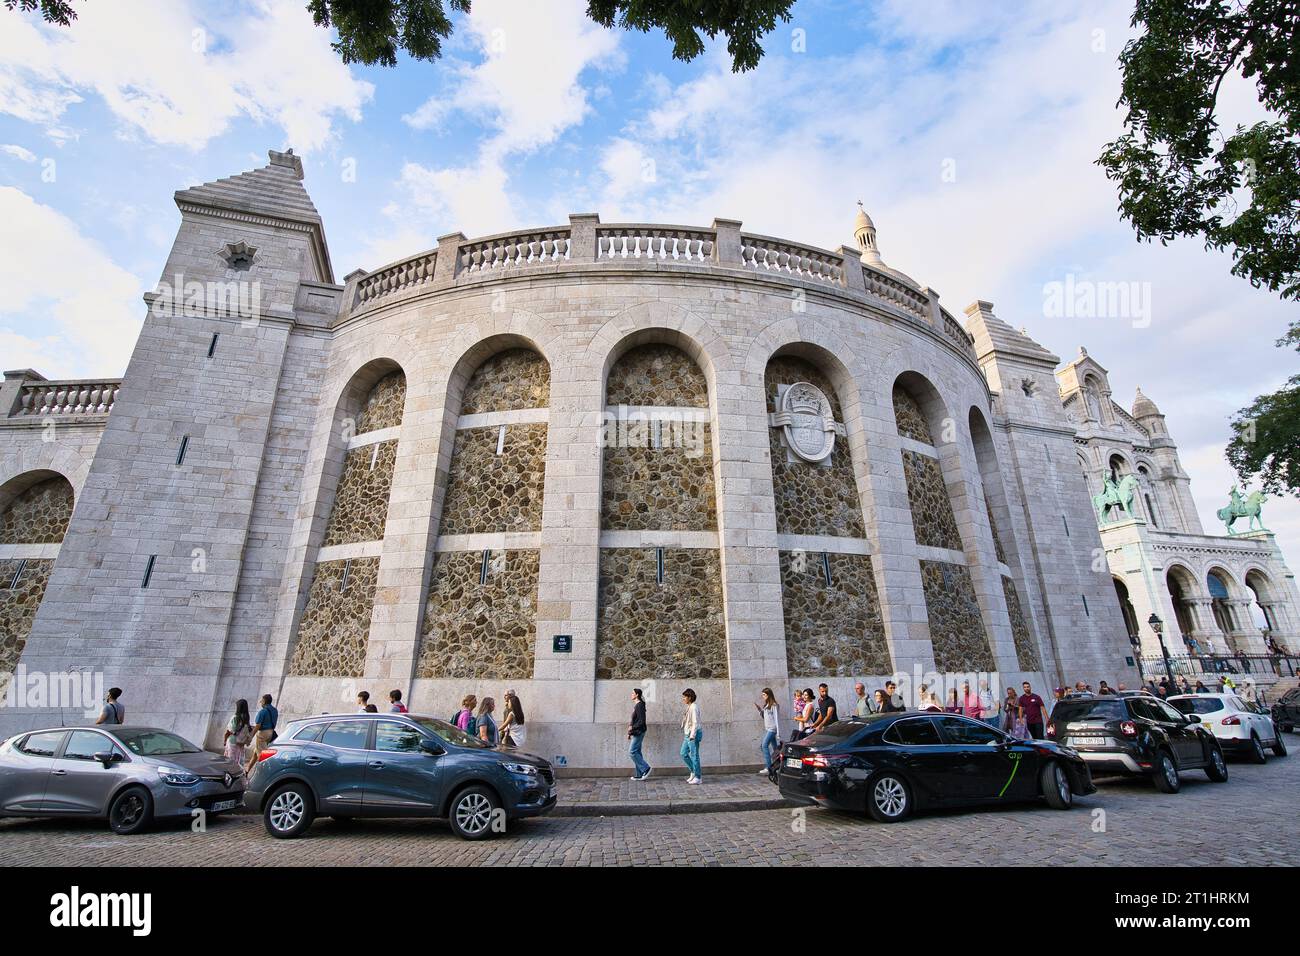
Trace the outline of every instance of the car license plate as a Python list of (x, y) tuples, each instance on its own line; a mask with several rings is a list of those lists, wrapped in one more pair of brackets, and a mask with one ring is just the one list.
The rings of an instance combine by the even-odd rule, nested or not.
[(548, 795), (547, 799), (555, 798), (557, 793), (557, 785), (553, 785), (549, 788)]
[(798, 758), (787, 758), (785, 761), (785, 767), (788, 769), (802, 769), (802, 760)]
[(220, 812), (232, 809), (236, 807), (239, 801), (233, 799), (214, 802), (211, 808), (211, 812)]
[(1081, 736), (1081, 737), (1071, 737), (1071, 743), (1078, 745), (1104, 745), (1107, 738), (1099, 736)]

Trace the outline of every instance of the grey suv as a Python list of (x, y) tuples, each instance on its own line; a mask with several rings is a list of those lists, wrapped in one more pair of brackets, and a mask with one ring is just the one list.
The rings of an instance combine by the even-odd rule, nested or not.
[(290, 723), (270, 747), (262, 751), (248, 782), (244, 805), (263, 816), (266, 832), (279, 839), (303, 835), (318, 814), (338, 818), (418, 817), (447, 818), (454, 832), (471, 841), (505, 831), (508, 820), (547, 813), (557, 804), (552, 766), (541, 758), (517, 751), (492, 748), (440, 719), (406, 714), (319, 715)]
[(112, 831), (129, 835), (147, 828), (155, 818), (192, 816), (196, 811), (215, 813), (237, 809), (242, 801), (245, 780), (241, 768), (231, 760), (203, 750), (175, 733), (151, 727), (104, 726), (80, 728), (54, 728), (24, 732), (0, 744), (0, 816), (85, 817), (107, 818)]

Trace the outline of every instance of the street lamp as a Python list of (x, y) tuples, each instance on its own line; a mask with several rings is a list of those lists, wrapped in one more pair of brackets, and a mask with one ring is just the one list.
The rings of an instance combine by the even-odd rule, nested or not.
[(1170, 659), (1163, 637), (1163, 622), (1161, 618), (1153, 612), (1148, 619), (1148, 623), (1157, 637), (1160, 645), (1165, 665), (1168, 681), (1171, 688), (1176, 687)]

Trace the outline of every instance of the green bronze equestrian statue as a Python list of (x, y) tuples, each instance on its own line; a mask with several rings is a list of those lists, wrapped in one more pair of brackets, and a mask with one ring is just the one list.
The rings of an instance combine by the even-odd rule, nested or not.
[(1235, 484), (1230, 490), (1229, 495), (1230, 500), (1228, 506), (1217, 511), (1218, 518), (1224, 522), (1229, 535), (1236, 535), (1233, 524), (1238, 518), (1245, 517), (1249, 518), (1247, 531), (1268, 530), (1262, 525), (1261, 508), (1265, 496), (1260, 492), (1253, 492), (1243, 499)]
[(1103, 477), (1103, 489), (1101, 493), (1092, 497), (1092, 500), (1099, 524), (1106, 524), (1111, 521), (1110, 512), (1112, 508), (1119, 508), (1123, 516), (1134, 517), (1133, 504), (1139, 480), (1133, 475), (1126, 475), (1117, 481), (1113, 473), (1107, 472)]

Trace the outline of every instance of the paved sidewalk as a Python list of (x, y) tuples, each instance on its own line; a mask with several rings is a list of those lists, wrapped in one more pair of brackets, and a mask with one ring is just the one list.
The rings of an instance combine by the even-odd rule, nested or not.
[(755, 773), (705, 774), (704, 783), (688, 786), (682, 769), (674, 767), (668, 770), (655, 769), (648, 781), (633, 781), (627, 777), (562, 777), (558, 779), (559, 797), (554, 816), (633, 816), (637, 815), (724, 812), (774, 809), (789, 805), (768, 778)]

